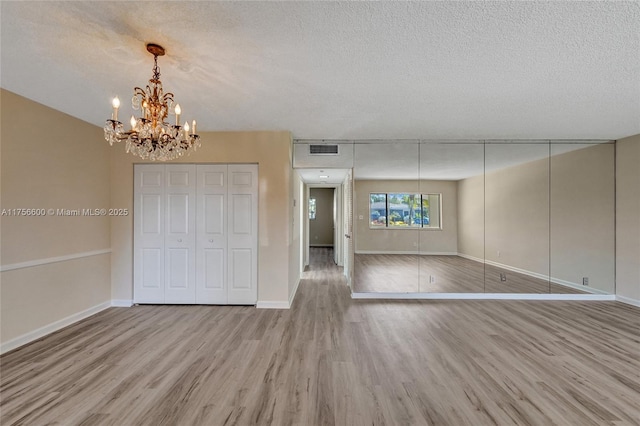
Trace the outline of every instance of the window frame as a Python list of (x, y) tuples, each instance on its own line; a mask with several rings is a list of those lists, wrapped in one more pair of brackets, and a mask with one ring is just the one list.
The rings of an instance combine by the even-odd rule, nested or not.
[[(435, 192), (425, 193), (403, 192), (401, 191), (387, 192), (378, 191), (369, 193), (368, 210), (368, 228), (374, 230), (418, 230), (439, 231), (443, 231), (442, 206), (442, 193)], [(420, 217), (420, 225), (414, 225), (408, 224), (407, 226), (397, 225), (391, 225), (389, 219), (391, 199), (391, 195), (400, 195), (398, 194), (420, 196), (418, 203), (418, 209)], [(439, 220), (439, 226), (424, 225), (422, 217), (424, 206), (424, 200), (431, 196), (438, 195), (438, 204), (437, 209), (433, 210), (429, 205), (429, 222), (432, 223), (431, 217), (433, 212), (437, 212)], [(385, 195), (385, 224), (373, 225), (372, 220), (373, 213), (372, 208), (372, 197)], [(375, 212), (379, 213), (379, 209), (375, 209)]]

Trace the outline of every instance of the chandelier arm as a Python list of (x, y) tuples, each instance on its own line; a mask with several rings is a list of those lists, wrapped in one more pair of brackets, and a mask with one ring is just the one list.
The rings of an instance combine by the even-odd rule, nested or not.
[(135, 87), (134, 90), (134, 96), (140, 95), (142, 96), (146, 96), (146, 92), (141, 88), (139, 87)]
[(166, 92), (168, 93), (164, 94), (162, 98), (164, 102), (168, 102), (169, 100), (173, 102), (174, 100), (174, 94), (170, 92)]

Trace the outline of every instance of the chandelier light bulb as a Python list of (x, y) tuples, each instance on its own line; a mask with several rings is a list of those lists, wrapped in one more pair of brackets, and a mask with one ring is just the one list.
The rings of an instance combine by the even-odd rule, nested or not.
[(120, 105), (120, 101), (118, 97), (117, 96), (113, 98), (112, 103), (113, 108), (112, 119), (113, 121), (117, 121), (118, 109)]
[(181, 108), (179, 104), (176, 104), (175, 107), (176, 122), (176, 126), (178, 126), (180, 122), (180, 120)]
[(130, 121), (132, 131), (133, 130), (135, 129), (136, 125), (136, 120), (134, 116), (132, 114)]

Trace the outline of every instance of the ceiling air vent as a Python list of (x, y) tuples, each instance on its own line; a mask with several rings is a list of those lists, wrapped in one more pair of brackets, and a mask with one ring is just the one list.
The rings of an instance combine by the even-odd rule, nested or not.
[(338, 145), (317, 144), (313, 145), (309, 145), (310, 149), (310, 155), (338, 155)]

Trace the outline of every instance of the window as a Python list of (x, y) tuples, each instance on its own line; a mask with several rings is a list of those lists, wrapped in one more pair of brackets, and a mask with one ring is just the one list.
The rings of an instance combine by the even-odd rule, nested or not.
[(370, 193), (370, 228), (424, 228), (441, 229), (440, 212), (440, 194), (389, 193)]
[(383, 227), (387, 227), (387, 215), (386, 213), (387, 209), (386, 205), (387, 201), (387, 194), (381, 193), (371, 193), (370, 196), (370, 226), (376, 228)]
[(309, 198), (309, 219), (314, 220), (316, 219), (316, 199), (314, 198)]

